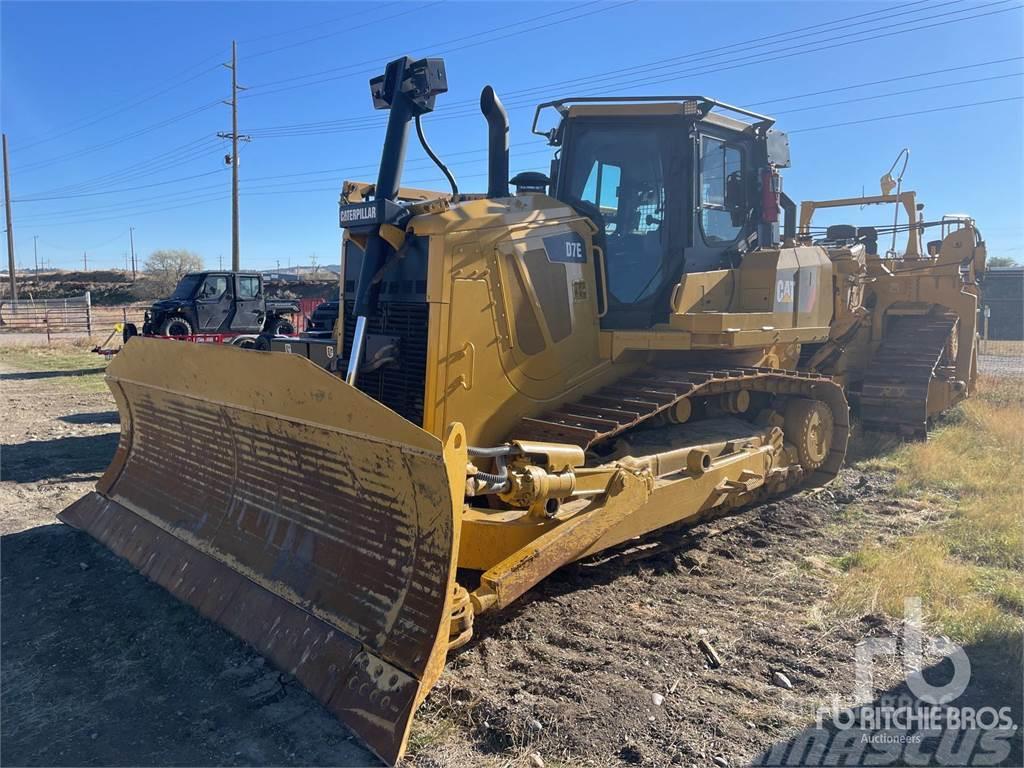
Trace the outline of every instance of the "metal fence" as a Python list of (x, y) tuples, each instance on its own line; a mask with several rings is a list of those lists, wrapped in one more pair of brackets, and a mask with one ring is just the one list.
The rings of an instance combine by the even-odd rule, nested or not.
[(60, 299), (20, 299), (15, 302), (8, 299), (0, 302), (0, 328), (7, 330), (59, 332), (77, 332), (91, 334), (93, 326), (93, 312), (90, 292), (87, 291), (83, 296)]
[[(117, 323), (134, 322), (141, 330), (144, 312), (151, 307), (149, 302), (138, 302), (126, 305), (112, 306), (97, 306), (92, 304), (90, 292), (86, 292), (83, 296), (61, 299), (19, 299), (15, 304), (7, 299), (0, 299), (0, 330), (8, 331), (93, 334), (106, 335)], [(305, 330), (306, 322), (315, 309), (325, 299), (319, 298), (299, 298), (300, 310), (294, 317), (296, 332)]]

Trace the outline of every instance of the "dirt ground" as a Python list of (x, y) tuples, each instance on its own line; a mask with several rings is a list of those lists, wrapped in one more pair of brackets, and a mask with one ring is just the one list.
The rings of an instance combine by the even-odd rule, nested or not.
[(80, 366), (65, 370), (21, 370), (1, 366), (3, 421), (0, 425), (0, 534), (0, 616), (1, 702), (0, 759), (6, 765), (377, 765), (373, 757), (309, 695), (269, 665), (253, 650), (172, 598), (89, 537), (58, 522), (55, 514), (93, 487), (109, 462), (117, 443), (117, 412), (102, 380), (103, 359), (79, 353)]
[[(504, 612), (478, 618), (475, 640), (455, 654), (416, 720), (407, 761), (414, 766), (571, 766), (776, 764), (764, 754), (808, 732), (819, 708), (853, 695), (855, 647), (867, 638), (898, 635), (901, 623), (878, 614), (838, 619), (831, 605), (835, 561), (868, 540), (889, 541), (932, 523), (936, 513), (926, 503), (894, 496), (891, 476), (854, 466), (825, 492), (792, 495), (689, 530), (677, 530), (558, 572)], [(54, 515), (93, 486), (117, 444), (117, 413), (101, 381), (102, 359), (61, 370), (27, 370), (25, 366), (2, 365), (0, 565), (1, 757), (4, 765), (377, 765), (373, 758), (305, 692), (249, 648), (165, 593), (88, 537), (57, 522)], [(1021, 722), (1020, 670), (1007, 669), (1001, 648), (967, 648), (973, 675), (959, 705), (1011, 707), (1015, 724)], [(894, 656), (875, 661), (875, 690), (902, 695), (904, 671)], [(994, 764), (1024, 765), (1019, 732)], [(927, 679), (948, 677), (947, 663), (930, 656)], [(711, 662), (700, 641), (713, 647), (722, 665)]]
[[(874, 613), (846, 621), (830, 616), (830, 572), (834, 560), (866, 541), (902, 536), (929, 522), (930, 510), (917, 502), (892, 498), (890, 478), (847, 468), (828, 492), (795, 496), (748, 509), (735, 516), (651, 540), (650, 551), (628, 551), (610, 561), (579, 564), (556, 573), (504, 614), (480, 617), (477, 640), (448, 664), (441, 686), (428, 703), (444, 711), (460, 712), (484, 751), (535, 750), (551, 765), (610, 765), (748, 765), (814, 723), (817, 707), (828, 707), (833, 695), (848, 703), (854, 686), (856, 645), (866, 638), (893, 636), (900, 623)], [(968, 648), (973, 667), (972, 685), (958, 704), (1012, 707), (1019, 724), (1022, 700), (999, 648)], [(902, 693), (903, 668), (890, 658), (875, 665), (875, 684), (894, 696)], [(723, 664), (716, 669), (699, 647), (700, 640), (710, 642)], [(788, 691), (772, 681), (776, 672), (783, 673), (794, 686)], [(1020, 740), (1005, 765), (1021, 765)], [(948, 679), (948, 673), (935, 669), (936, 679)], [(826, 764), (808, 759), (797, 764)]]

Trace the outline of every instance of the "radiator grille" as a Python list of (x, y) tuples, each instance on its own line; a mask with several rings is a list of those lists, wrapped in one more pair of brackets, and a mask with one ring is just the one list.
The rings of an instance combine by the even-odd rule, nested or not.
[[(386, 334), (400, 337), (400, 359), (397, 365), (387, 366), (368, 373), (360, 373), (356, 387), (417, 425), (422, 426), (423, 421), (427, 344), (428, 304), (424, 302), (383, 302), (379, 316), (368, 319), (367, 334)], [(355, 326), (355, 317), (346, 312), (344, 328), (344, 350), (350, 350)]]

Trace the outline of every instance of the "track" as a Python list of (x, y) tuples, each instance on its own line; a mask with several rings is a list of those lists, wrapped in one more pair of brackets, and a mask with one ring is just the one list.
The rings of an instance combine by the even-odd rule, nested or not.
[(925, 439), (927, 434), (929, 384), (934, 377), (952, 377), (952, 370), (942, 365), (948, 342), (957, 322), (957, 316), (952, 313), (942, 314), (900, 318), (894, 322), (866, 373), (860, 395), (860, 417), (865, 429), (897, 433), (916, 439)]
[(661, 414), (669, 414), (684, 400), (695, 402), (707, 397), (716, 397), (742, 391), (804, 397), (824, 401), (831, 409), (834, 422), (833, 439), (828, 459), (811, 478), (811, 485), (820, 485), (835, 477), (845, 455), (849, 429), (848, 407), (842, 389), (829, 377), (817, 374), (768, 368), (743, 367), (734, 369), (710, 370), (647, 368), (571, 403), (567, 403), (536, 418), (523, 418), (512, 432), (512, 438), (577, 444), (585, 449), (624, 432)]

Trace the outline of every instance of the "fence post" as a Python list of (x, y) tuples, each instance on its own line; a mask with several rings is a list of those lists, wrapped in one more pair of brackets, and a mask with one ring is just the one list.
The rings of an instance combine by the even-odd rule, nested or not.
[(91, 291), (86, 290), (85, 295), (86, 317), (86, 325), (87, 333), (91, 339), (92, 333), (91, 297)]
[(47, 308), (44, 313), (44, 322), (46, 331), (47, 339), (47, 343), (49, 347), (51, 340), (50, 331), (49, 316), (49, 312)]

